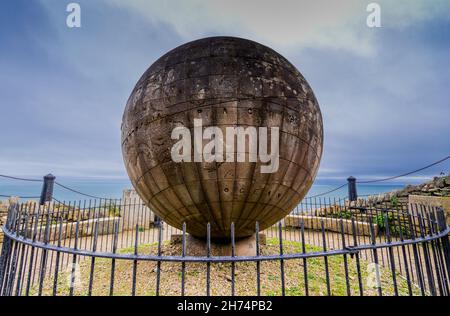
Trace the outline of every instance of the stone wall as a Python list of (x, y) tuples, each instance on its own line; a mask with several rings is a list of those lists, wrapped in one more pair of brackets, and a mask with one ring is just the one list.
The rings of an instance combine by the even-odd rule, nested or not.
[[(99, 234), (108, 234), (113, 233), (114, 223), (119, 222), (119, 231), (126, 230), (134, 230), (137, 224), (140, 229), (148, 229), (153, 226), (155, 219), (155, 215), (144, 203), (134, 190), (124, 190), (121, 205), (108, 204), (91, 210), (81, 209), (75, 206), (70, 206), (52, 202), (46, 204), (45, 209), (51, 209), (63, 219), (64, 223), (62, 230), (62, 238), (70, 237), (75, 231), (76, 220), (80, 220), (81, 236), (89, 236), (93, 234), (93, 229), (95, 221), (99, 223)], [(1, 227), (5, 224), (9, 206), (15, 203), (20, 203), (19, 199), (13, 197), (6, 200), (0, 201), (0, 245), (3, 241), (4, 237)], [(38, 208), (33, 208), (32, 205), (27, 208), (30, 213), (37, 212)], [(53, 221), (59, 221), (59, 218), (53, 218)], [(52, 240), (58, 236), (49, 236)], [(38, 201), (27, 201), (32, 204)]]
[[(342, 232), (341, 225), (341, 220), (343, 224), (343, 229), (345, 234), (353, 234), (353, 230), (352, 221), (347, 219), (327, 218), (320, 217), (307, 215), (289, 215), (284, 219), (286, 227), (300, 228), (302, 222), (305, 229), (321, 230), (321, 224), (323, 220), (325, 230), (328, 231), (340, 233)], [(370, 224), (366, 222), (355, 221), (355, 227), (356, 229), (355, 234), (361, 236), (371, 236), (370, 229)], [(373, 224), (374, 230), (374, 234), (377, 235), (378, 231), (378, 226), (375, 224)]]
[[(120, 217), (106, 217), (104, 218), (99, 218), (84, 220), (79, 222), (78, 236), (80, 237), (95, 236), (95, 227), (97, 223), (98, 236), (105, 235), (114, 234), (115, 232), (116, 225), (119, 227), (119, 233), (120, 231), (120, 226), (116, 224), (120, 221)], [(48, 240), (46, 241), (53, 242), (59, 240), (59, 236), (61, 233), (61, 240), (68, 238), (76, 238), (76, 231), (77, 222), (64, 222), (62, 225), (60, 224), (49, 225), (48, 234)], [(43, 232), (36, 235), (36, 240), (44, 242), (45, 240), (45, 235)], [(28, 231), (27, 237), (31, 239), (32, 237), (32, 231)]]
[(414, 195), (410, 195), (409, 198), (408, 202), (411, 206), (411, 204), (424, 205), (430, 207), (436, 207), (443, 208), (446, 213), (446, 216), (447, 224), (450, 225), (450, 196), (446, 197), (432, 196)]
[(382, 194), (370, 196), (367, 199), (369, 203), (389, 203), (395, 201), (398, 203), (406, 204), (409, 203), (408, 198), (411, 195), (416, 195), (434, 197), (450, 197), (450, 172), (447, 176), (437, 177), (430, 181), (417, 185), (406, 185), (403, 189), (390, 192)]

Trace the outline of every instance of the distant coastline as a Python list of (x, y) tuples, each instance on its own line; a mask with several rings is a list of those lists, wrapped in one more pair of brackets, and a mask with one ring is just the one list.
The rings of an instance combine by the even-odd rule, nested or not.
[[(101, 197), (118, 199), (122, 197), (123, 190), (133, 188), (129, 180), (125, 179), (76, 178), (60, 178), (62, 183), (82, 192)], [(0, 194), (5, 195), (34, 196), (39, 196), (41, 189), (41, 184), (32, 182), (28, 183), (12, 181), (4, 181), (3, 179), (0, 183)], [(394, 183), (390, 184), (361, 184), (357, 186), (358, 194), (362, 196), (376, 194), (384, 193), (403, 188), (407, 184), (399, 183)], [(86, 197), (55, 187), (54, 192), (54, 197), (61, 201), (65, 201), (84, 200)], [(336, 182), (324, 184), (315, 182), (306, 196), (313, 196), (331, 190), (341, 183)], [(343, 198), (347, 196), (347, 186), (326, 196), (332, 198)], [(1, 200), (6, 198), (0, 198)]]
[[(105, 198), (118, 199), (122, 198), (123, 191), (129, 189), (133, 189), (131, 182), (127, 178), (111, 177), (57, 177), (57, 180), (67, 186), (91, 195)], [(418, 179), (402, 179), (402, 182), (390, 182), (362, 184), (357, 184), (357, 192), (359, 197), (366, 197), (370, 195), (377, 195), (400, 190), (412, 185), (424, 184), (434, 178), (430, 176), (428, 180)], [(0, 195), (17, 196), (39, 196), (42, 188), (40, 182), (27, 182), (11, 180), (2, 178), (0, 182)], [(322, 179), (318, 178), (307, 194), (308, 198), (334, 189), (347, 182), (344, 178), (342, 181)], [(86, 197), (63, 189), (55, 185), (54, 192), (54, 197), (60, 201), (72, 201), (85, 200)], [(321, 195), (322, 198), (345, 198), (348, 194), (348, 189), (345, 185), (340, 189), (325, 195)], [(0, 201), (8, 198), (0, 197)], [(39, 177), (31, 177), (35, 179)]]

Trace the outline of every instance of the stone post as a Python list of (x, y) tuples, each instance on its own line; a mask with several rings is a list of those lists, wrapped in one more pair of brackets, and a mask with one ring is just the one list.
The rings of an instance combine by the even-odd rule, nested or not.
[(44, 181), (40, 198), (40, 205), (44, 205), (46, 201), (47, 202), (51, 202), (53, 198), (53, 194), (54, 182), (56, 178), (51, 174), (47, 174), (49, 175), (44, 176)]
[(356, 185), (356, 178), (355, 178), (351, 176), (347, 179), (348, 183), (348, 192), (349, 200), (351, 201), (355, 201), (358, 199)]

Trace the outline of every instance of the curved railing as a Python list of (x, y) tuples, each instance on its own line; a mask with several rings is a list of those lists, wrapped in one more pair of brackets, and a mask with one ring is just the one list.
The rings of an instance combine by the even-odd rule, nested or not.
[[(29, 203), (10, 206), (7, 222), (3, 229), (5, 235), (0, 262), (0, 295), (259, 295), (449, 295), (450, 247), (448, 235), (450, 231), (443, 210), (422, 205), (396, 207), (326, 203), (309, 207), (309, 211), (297, 211), (273, 227), (261, 232), (255, 222), (255, 238), (247, 241), (234, 240), (234, 224), (230, 228), (231, 238), (228, 243), (219, 245), (211, 241), (209, 224), (205, 225), (207, 236), (206, 241), (194, 240), (186, 233), (186, 225), (180, 231), (161, 222), (154, 222), (154, 217), (145, 214), (144, 205), (132, 203), (82, 207), (77, 206), (87, 203), (55, 203), (39, 206)], [(253, 249), (242, 251), (242, 244)]]

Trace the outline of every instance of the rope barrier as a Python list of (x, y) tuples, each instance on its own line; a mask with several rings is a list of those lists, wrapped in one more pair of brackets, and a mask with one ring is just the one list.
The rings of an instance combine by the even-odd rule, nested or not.
[(356, 181), (357, 183), (368, 184), (366, 183), (371, 183), (382, 182), (391, 180), (399, 178), (416, 173), (424, 170), (450, 159), (450, 156), (448, 156), (444, 158), (426, 166), (416, 170), (409, 172), (396, 176), (381, 179), (362, 181)]
[(348, 185), (347, 184), (347, 183), (344, 184), (339, 186), (329, 191), (315, 195), (314, 196), (306, 197), (304, 198), (314, 198), (329, 194), (330, 193), (334, 192)]
[[(356, 181), (356, 183), (363, 184), (382, 182), (391, 180), (399, 178), (419, 172), (441, 163), (449, 159), (450, 159), (450, 156), (447, 156), (433, 163), (421, 168), (402, 174), (386, 178), (371, 180), (360, 181)], [(62, 188), (70, 191), (77, 194), (96, 199), (105, 200), (119, 200), (115, 199), (95, 196), (73, 189), (62, 184), (57, 182), (54, 183)], [(38, 179), (31, 179), (16, 177), (5, 175), (0, 175), (0, 177), (16, 180), (32, 182), (41, 182), (44, 180)], [(348, 184), (346, 183), (328, 191), (305, 198), (314, 198), (326, 195), (334, 192), (344, 187)], [(38, 197), (20, 197), (23, 198), (40, 198)], [(0, 195), (0, 197), (11, 197), (4, 195)]]
[[(449, 159), (450, 159), (450, 155), (432, 163), (426, 166), (406, 173), (399, 175), (391, 177), (380, 179), (361, 181), (356, 181), (356, 183), (365, 184), (371, 183), (382, 182), (391, 180), (399, 178), (419, 172), (424, 170), (441, 163)], [(309, 197), (304, 197), (307, 198), (313, 198), (322, 196), (336, 191), (342, 188), (348, 184), (343, 184), (329, 191), (322, 193)]]
[(1, 175), (0, 173), (0, 177), (4, 178), (8, 178), (8, 179), (24, 181), (33, 182), (41, 182), (44, 180), (40, 179), (31, 179), (16, 177), (5, 175)]
[(96, 199), (105, 200), (118, 200), (116, 199), (101, 197), (96, 196), (84, 193), (66, 186), (59, 183), (55, 181), (55, 184), (65, 189), (77, 194), (92, 198)]

